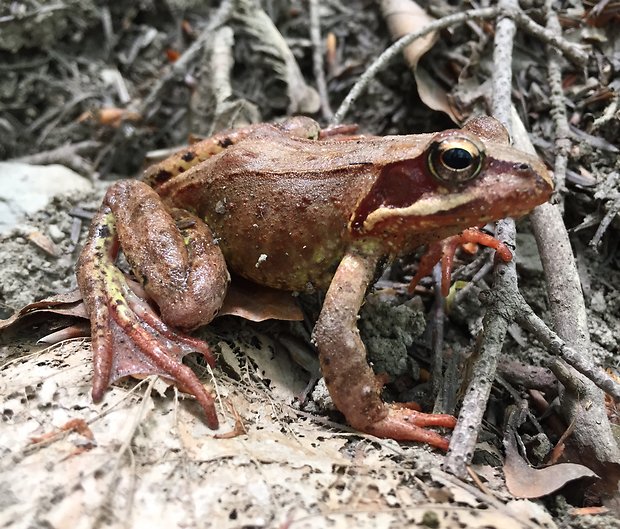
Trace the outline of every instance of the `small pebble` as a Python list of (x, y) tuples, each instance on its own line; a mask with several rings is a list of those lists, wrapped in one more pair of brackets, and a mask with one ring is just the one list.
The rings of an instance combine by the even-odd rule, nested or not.
[(47, 228), (48, 233), (50, 238), (56, 243), (58, 243), (64, 240), (65, 236), (64, 232), (55, 224), (50, 224)]

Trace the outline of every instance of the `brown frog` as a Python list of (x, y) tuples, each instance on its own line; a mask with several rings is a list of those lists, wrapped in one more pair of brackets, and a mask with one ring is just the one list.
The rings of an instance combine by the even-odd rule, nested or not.
[[(295, 118), (278, 125), (260, 124), (218, 135), (191, 146), (147, 170), (143, 181), (119, 181), (108, 190), (80, 257), (77, 270), (78, 282), (91, 320), (94, 357), (93, 398), (99, 400), (110, 383), (129, 374), (162, 374), (199, 400), (211, 428), (219, 426), (213, 399), (193, 372), (179, 360), (189, 351), (201, 351), (210, 362), (214, 362), (207, 344), (182, 333), (209, 323), (219, 311), (227, 290), (230, 271), (259, 284), (290, 291), (326, 290), (325, 300), (312, 336), (318, 349), (322, 373), (334, 403), (354, 428), (382, 437), (421, 441), (446, 450), (447, 440), (426, 426), (454, 427), (453, 416), (425, 414), (381, 400), (381, 386), (367, 362), (365, 349), (355, 325), (366, 292), (382, 266), (396, 256), (410, 253), (416, 248), (462, 232), (465, 228), (508, 216), (521, 216), (548, 199), (554, 185), (540, 159), (510, 147), (506, 131), (494, 118), (476, 118), (463, 128), (430, 134), (379, 137), (323, 135), (317, 123), (308, 118)], [(119, 246), (156, 309), (134, 292), (115, 264)]]

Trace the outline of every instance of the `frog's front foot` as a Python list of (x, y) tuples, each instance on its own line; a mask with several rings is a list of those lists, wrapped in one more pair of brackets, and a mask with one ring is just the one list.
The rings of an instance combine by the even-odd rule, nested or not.
[(449, 448), (449, 441), (437, 432), (425, 429), (432, 426), (453, 429), (456, 424), (456, 418), (446, 414), (428, 414), (416, 411), (406, 407), (401, 407), (396, 404), (386, 405), (388, 412), (384, 418), (372, 423), (364, 425), (358, 425), (358, 429), (379, 437), (388, 438), (404, 441), (415, 441), (425, 443), (445, 451)]
[(441, 287), (443, 296), (447, 297), (449, 293), (453, 262), (457, 247), (468, 243), (479, 244), (496, 250), (496, 255), (505, 262), (512, 260), (512, 254), (509, 248), (503, 243), (494, 237), (483, 232), (477, 228), (469, 228), (458, 234), (430, 244), (426, 252), (421, 258), (416, 275), (412, 279), (408, 288), (409, 293), (413, 293), (415, 288), (422, 278), (432, 273), (433, 268), (437, 262), (441, 261)]
[[(209, 347), (205, 342), (184, 335), (174, 327), (192, 328), (211, 319), (221, 303), (227, 282), (228, 275), (225, 269), (210, 276), (218, 282), (217, 293), (204, 287), (204, 271), (200, 269), (213, 236), (193, 219), (189, 222), (185, 213), (166, 210), (156, 197), (139, 182), (121, 182), (110, 189), (101, 209), (94, 218), (89, 238), (80, 256), (77, 269), (78, 281), (91, 321), (94, 368), (92, 396), (95, 401), (101, 400), (108, 386), (120, 378), (132, 375), (143, 376), (155, 374), (170, 380), (183, 391), (194, 395), (205, 412), (207, 424), (214, 429), (219, 426), (213, 398), (190, 368), (182, 363), (182, 357), (191, 352), (200, 352), (211, 366), (215, 363)], [(167, 323), (141, 295), (136, 294), (115, 262), (119, 248), (119, 240), (137, 277), (141, 279), (148, 296), (155, 301)], [(153, 269), (149, 262), (150, 255), (158, 251), (167, 253), (171, 268)], [(131, 215), (140, 224), (140, 216), (148, 213), (149, 229), (127, 230), (124, 216)], [(202, 294), (206, 289), (211, 302)], [(175, 277), (181, 278), (174, 284)]]

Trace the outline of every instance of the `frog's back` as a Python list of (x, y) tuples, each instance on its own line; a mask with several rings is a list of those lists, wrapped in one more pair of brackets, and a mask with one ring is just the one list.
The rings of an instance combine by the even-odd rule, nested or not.
[(374, 179), (364, 163), (352, 164), (355, 149), (335, 149), (329, 142), (276, 138), (259, 138), (238, 144), (175, 178), (158, 191), (170, 205), (192, 210), (210, 226), (218, 239), (230, 270), (261, 284), (288, 290), (306, 290), (313, 287), (326, 288), (349, 243), (347, 225), (356, 204), (371, 186)]

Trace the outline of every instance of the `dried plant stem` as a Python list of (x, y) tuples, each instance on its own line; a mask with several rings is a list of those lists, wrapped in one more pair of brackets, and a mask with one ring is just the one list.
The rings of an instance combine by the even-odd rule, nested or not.
[(620, 385), (605, 373), (602, 368), (594, 364), (586, 351), (578, 352), (571, 348), (538, 317), (524, 299), (519, 295), (519, 303), (514, 312), (516, 322), (532, 333), (546, 346), (549, 353), (561, 358), (589, 379), (598, 387), (606, 392), (616, 400), (620, 400)]
[[(444, 470), (464, 479), (467, 475), (467, 467), (473, 456), (475, 446), (495, 375), (504, 340), (512, 315), (505, 305), (506, 301), (517, 296), (517, 280), (515, 258), (511, 262), (498, 264), (494, 270), (495, 286), (492, 296), (493, 300), (485, 314), (483, 321), (483, 329), (479, 345), (478, 356), (474, 365), (471, 381), (465, 395), (459, 416), (443, 466)], [(510, 129), (512, 62), (513, 41), (516, 28), (513, 20), (504, 16), (497, 23), (494, 46), (493, 115)], [(516, 230), (513, 219), (504, 219), (497, 224), (497, 238), (512, 248), (515, 247)], [(517, 6), (516, 0), (501, 0), (499, 6), (502, 11), (513, 9)]]
[(353, 102), (357, 99), (374, 77), (392, 60), (396, 57), (410, 44), (414, 41), (432, 32), (441, 30), (474, 19), (488, 19), (495, 18), (498, 13), (498, 8), (492, 8), (474, 9), (451, 15), (441, 18), (429, 24), (420, 31), (402, 37), (384, 51), (369, 67), (360, 78), (347, 95), (334, 116), (331, 122), (332, 125), (341, 123)]
[[(547, 289), (554, 326), (559, 336), (573, 349), (587, 356), (590, 347), (585, 308), (580, 282), (569, 239), (558, 208), (550, 204), (544, 204), (535, 210), (531, 216), (532, 224), (547, 279)], [(555, 363), (550, 366), (564, 386), (575, 386), (575, 381), (568, 380), (567, 375), (579, 381), (580, 390), (576, 393), (569, 390), (561, 393), (562, 411), (567, 421), (576, 420), (574, 436), (581, 449), (593, 455), (595, 461), (620, 461), (620, 453), (613, 437), (604, 405), (602, 393), (589, 381), (565, 365)], [(592, 363), (586, 357), (585, 362)]]
[[(564, 95), (562, 87), (561, 70), (561, 54), (552, 46), (546, 46), (549, 59), (548, 68), (548, 74), (550, 90), (551, 115), (554, 121), (556, 156), (554, 164), (554, 177), (556, 185), (556, 198), (558, 206), (563, 210), (563, 196), (565, 192), (565, 183), (568, 155), (571, 146), (570, 133), (564, 101)], [(561, 34), (561, 29), (557, 15), (548, 4), (548, 28), (557, 34)]]
[(557, 33), (549, 28), (542, 27), (530, 18), (516, 5), (502, 11), (506, 14), (512, 17), (520, 28), (536, 37), (543, 42), (561, 51), (564, 57), (579, 66), (584, 66), (588, 60), (589, 54), (580, 47), (562, 38), (561, 33)]
[(29, 12), (21, 13), (18, 15), (8, 15), (0, 17), (0, 24), (14, 23), (17, 20), (23, 20), (29, 18), (42, 17), (54, 11), (62, 10), (66, 10), (70, 9), (70, 6), (63, 3), (50, 4), (52, 5), (42, 6)]
[(221, 115), (227, 100), (233, 96), (233, 91), (231, 83), (231, 74), (234, 64), (233, 54), (234, 38), (233, 30), (228, 26), (223, 26), (214, 33), (214, 40), (212, 48), (211, 73), (209, 77), (210, 91), (215, 101), (215, 106), (214, 115), (217, 116)]
[(224, 0), (220, 5), (218, 9), (207, 25), (196, 39), (186, 51), (172, 64), (168, 68), (164, 74), (160, 76), (148, 95), (142, 102), (136, 111), (146, 120), (157, 111), (158, 107), (156, 102), (160, 97), (160, 93), (170, 81), (178, 76), (184, 75), (189, 65), (212, 37), (215, 30), (227, 22), (232, 13), (232, 4), (231, 0)]
[(21, 162), (36, 165), (45, 165), (59, 163), (64, 165), (84, 175), (91, 175), (93, 168), (90, 163), (79, 154), (96, 149), (102, 146), (100, 142), (92, 140), (87, 140), (82, 142), (65, 144), (53, 149), (12, 159), (15, 162)]
[(318, 0), (309, 0), (310, 28), (310, 35), (313, 47), (313, 69), (321, 106), (321, 113), (324, 119), (330, 121), (333, 116), (333, 112), (330, 106), (326, 81), (325, 76), (323, 59), (324, 49), (323, 41), (321, 35), (319, 9), (319, 4)]
[[(583, 462), (601, 474), (607, 461), (618, 462), (618, 448), (613, 438), (605, 410), (602, 393), (595, 385), (605, 389), (617, 399), (620, 395), (620, 386), (612, 380), (586, 356), (589, 344), (585, 307), (571, 248), (559, 209), (551, 204), (544, 204), (534, 210), (531, 216), (547, 279), (548, 290), (555, 327), (560, 337), (554, 334), (533, 312), (518, 293), (514, 260), (509, 263), (498, 263), (495, 270), (495, 291), (485, 293), (489, 306), (484, 319), (484, 326), (479, 355), (452, 439), (450, 449), (444, 464), (445, 470), (465, 478), (468, 464), (472, 455), (493, 379), (505, 331), (509, 322), (515, 320), (532, 332), (549, 348), (549, 352), (564, 358), (551, 363), (551, 368), (565, 388), (561, 393), (562, 409), (567, 423), (575, 423), (574, 437), (584, 456)], [(515, 28), (512, 20), (504, 17), (497, 25), (494, 53), (495, 74), (494, 79), (494, 115), (506, 124), (514, 123), (516, 145), (522, 150), (534, 152), (520, 121), (510, 104), (512, 38)], [(514, 248), (514, 223), (510, 218), (499, 222), (497, 236), (503, 242)], [(504, 0), (500, 5), (502, 12), (512, 12), (515, 0)], [(556, 113), (556, 122), (562, 119), (561, 113)], [(552, 75), (552, 79), (559, 80), (559, 75)], [(552, 89), (561, 92), (561, 86)], [(565, 362), (575, 367), (576, 371)]]
[(333, 117), (331, 125), (341, 123), (353, 102), (357, 99), (374, 77), (393, 59), (414, 41), (425, 36), (430, 33), (476, 19), (489, 19), (496, 18), (500, 13), (503, 17), (512, 19), (512, 27), (516, 23), (524, 29), (544, 42), (561, 50), (565, 57), (581, 66), (587, 62), (588, 54), (579, 47), (537, 24), (528, 17), (516, 3), (508, 6), (501, 5), (497, 7), (473, 9), (443, 17), (429, 24), (421, 30), (402, 37), (384, 51), (368, 68), (349, 92)]
[[(593, 366), (589, 353), (590, 343), (585, 305), (579, 277), (570, 242), (559, 208), (551, 204), (543, 204), (531, 214), (532, 225), (545, 271), (547, 290), (554, 327), (559, 337), (574, 351), (579, 351), (580, 365)], [(560, 359), (550, 366), (564, 387), (560, 392), (561, 411), (567, 423), (575, 423), (573, 438), (583, 456), (584, 463), (604, 478), (609, 475), (605, 466), (606, 462), (620, 463), (620, 451), (614, 439), (607, 415), (602, 392), (586, 377), (593, 379), (590, 372), (579, 367), (580, 374)], [(554, 115), (559, 135), (566, 134), (568, 127), (565, 113), (556, 109)], [(561, 31), (550, 4), (548, 4), (549, 31)], [(553, 93), (561, 93), (560, 77), (554, 72), (550, 73)], [(566, 356), (567, 361), (576, 367), (572, 360)]]

